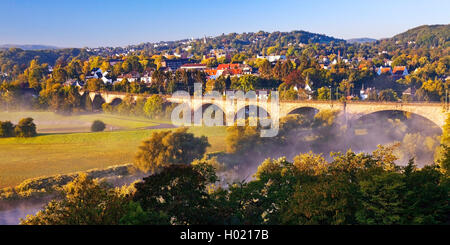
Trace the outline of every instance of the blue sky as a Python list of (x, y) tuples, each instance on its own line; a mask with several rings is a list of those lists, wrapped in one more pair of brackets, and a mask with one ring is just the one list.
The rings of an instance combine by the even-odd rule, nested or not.
[(339, 1), (323, 0), (308, 1), (280, 0), (234, 0), (224, 1), (188, 0), (184, 1), (172, 0), (161, 1), (151, 0), (58, 0), (0, 0), (0, 44), (43, 44), (64, 47), (79, 47), (116, 46), (166, 40), (175, 40), (192, 37), (213, 36), (233, 32), (241, 33), (243, 32), (304, 30), (346, 39), (360, 37), (382, 38), (389, 37), (416, 26), (426, 24), (450, 24), (450, 0), (379, 0), (371, 1), (343, 0)]

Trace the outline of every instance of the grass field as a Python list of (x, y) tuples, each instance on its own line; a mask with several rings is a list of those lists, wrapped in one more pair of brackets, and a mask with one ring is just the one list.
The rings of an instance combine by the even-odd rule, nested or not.
[[(28, 178), (82, 171), (94, 168), (102, 168), (114, 165), (132, 162), (135, 152), (142, 141), (150, 136), (153, 131), (162, 129), (143, 129), (143, 128), (157, 125), (165, 121), (152, 121), (148, 119), (107, 115), (102, 114), (65, 117), (46, 112), (0, 113), (0, 120), (10, 120), (16, 123), (20, 118), (32, 116), (35, 120), (40, 134), (33, 138), (6, 138), (0, 139), (0, 187), (13, 186)], [(225, 127), (191, 127), (189, 131), (198, 136), (203, 135), (208, 136), (209, 141), (212, 146), (208, 148), (209, 152), (225, 150), (225, 143), (224, 139), (226, 135)], [(80, 130), (89, 131), (90, 122), (96, 119), (100, 119), (112, 127), (120, 130), (95, 133), (85, 132), (75, 133), (71, 132), (76, 124), (82, 122), (87, 122), (86, 126), (79, 125)], [(57, 131), (51, 132), (51, 125), (58, 125)]]
[(85, 132), (89, 132), (91, 124), (95, 120), (100, 120), (107, 124), (107, 130), (118, 130), (143, 128), (157, 125), (159, 121), (154, 121), (149, 119), (138, 117), (129, 117), (105, 114), (90, 114), (71, 116), (60, 115), (50, 112), (0, 112), (0, 121), (9, 120), (16, 124), (21, 119), (27, 117), (32, 117), (36, 125), (37, 125), (38, 133), (62, 133)]

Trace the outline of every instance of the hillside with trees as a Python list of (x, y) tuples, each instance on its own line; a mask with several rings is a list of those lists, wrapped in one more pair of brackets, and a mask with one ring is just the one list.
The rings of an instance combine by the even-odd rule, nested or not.
[(403, 33), (398, 34), (391, 38), (386, 41), (395, 43), (406, 44), (411, 44), (417, 47), (437, 47), (441, 46), (445, 48), (450, 47), (450, 25), (424, 25), (417, 27), (413, 28)]

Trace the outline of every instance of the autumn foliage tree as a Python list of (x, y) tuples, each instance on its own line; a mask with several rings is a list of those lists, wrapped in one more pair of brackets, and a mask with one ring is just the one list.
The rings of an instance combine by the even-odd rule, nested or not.
[(190, 164), (195, 158), (199, 159), (203, 157), (209, 144), (207, 137), (203, 136), (199, 137), (195, 137), (192, 133), (187, 132), (188, 128), (180, 128), (173, 131), (168, 131), (154, 132), (150, 138), (142, 143), (135, 157), (135, 166), (141, 170), (147, 172), (149, 171), (154, 172), (165, 166), (173, 164)]
[(14, 125), (9, 121), (3, 121), (5, 122), (0, 121), (0, 137), (13, 137), (14, 135)]
[(151, 118), (157, 118), (161, 116), (162, 116), (164, 107), (164, 102), (163, 98), (159, 95), (155, 94), (156, 95), (153, 95), (147, 99), (144, 105), (143, 110), (146, 115), (147, 116)]
[(32, 215), (21, 221), (21, 224), (30, 225), (115, 225), (119, 224), (121, 218), (125, 215), (128, 205), (128, 199), (126, 195), (108, 187), (97, 180), (92, 180), (85, 174), (81, 174), (75, 179), (62, 188), (64, 197), (60, 200), (54, 200), (47, 204), (44, 208), (36, 214)]
[(197, 224), (207, 224), (213, 221), (215, 216), (211, 204), (211, 198), (208, 194), (207, 189), (207, 185), (215, 182), (217, 179), (213, 170), (213, 175), (206, 174), (211, 171), (202, 171), (209, 166), (201, 164), (199, 165), (170, 165), (165, 167), (157, 174), (144, 178), (143, 182), (135, 184), (136, 192), (134, 196), (134, 200), (140, 203), (144, 210), (151, 213), (157, 213), (161, 212), (167, 215), (170, 219), (172, 224), (188, 225)]
[(33, 137), (37, 135), (36, 129), (36, 125), (34, 123), (32, 118), (25, 118), (21, 120), (20, 120), (18, 124), (16, 126), (14, 131), (17, 138), (18, 137)]

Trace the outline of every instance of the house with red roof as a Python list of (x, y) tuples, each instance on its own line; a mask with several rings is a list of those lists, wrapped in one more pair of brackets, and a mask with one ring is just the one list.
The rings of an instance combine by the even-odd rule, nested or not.
[(377, 74), (380, 75), (385, 74), (392, 75), (392, 71), (391, 67), (385, 67), (379, 66), (381, 67), (377, 69)]
[(406, 76), (409, 74), (407, 69), (406, 66), (395, 66), (393, 70), (392, 74), (395, 80), (397, 80)]
[(212, 78), (215, 78), (221, 76), (221, 75), (226, 76), (239, 76), (245, 74), (251, 74), (253, 69), (249, 65), (243, 64), (235, 64), (232, 63), (228, 64), (219, 64), (217, 68), (215, 69), (207, 69), (203, 70)]

